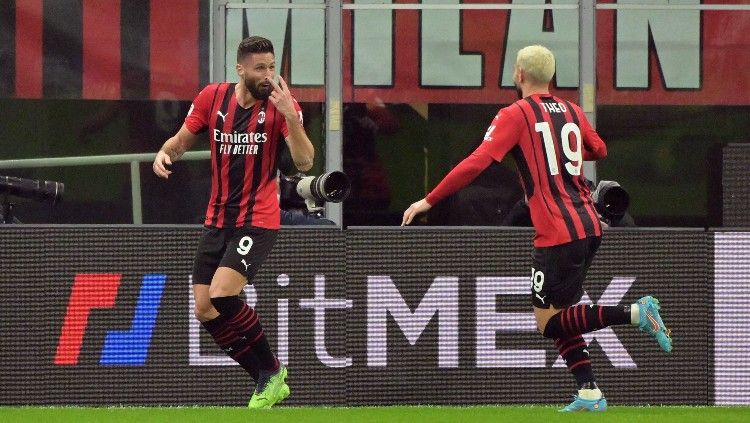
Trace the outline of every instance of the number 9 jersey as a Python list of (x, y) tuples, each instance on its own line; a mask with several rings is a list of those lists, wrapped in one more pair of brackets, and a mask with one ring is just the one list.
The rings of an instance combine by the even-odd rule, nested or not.
[(536, 232), (534, 247), (544, 247), (558, 245), (593, 236), (600, 236), (602, 229), (590, 192), (582, 173), (583, 160), (597, 160), (605, 157), (607, 153), (606, 146), (589, 122), (579, 106), (549, 94), (534, 94), (518, 101), (500, 110), (493, 120), (480, 146), (468, 157), (452, 170), (426, 198), (428, 203), (434, 204), (466, 185), (494, 161), (501, 161), (509, 152), (515, 159)]

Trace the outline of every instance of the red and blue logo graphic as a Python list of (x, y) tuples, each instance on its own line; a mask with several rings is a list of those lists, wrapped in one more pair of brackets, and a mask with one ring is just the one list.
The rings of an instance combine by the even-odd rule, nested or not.
[[(90, 312), (94, 309), (106, 309), (114, 307), (122, 274), (87, 274), (76, 274), (58, 344), (54, 363), (58, 365), (77, 365)], [(111, 330), (107, 332), (99, 363), (103, 365), (145, 365), (167, 276), (163, 274), (146, 274), (142, 282), (130, 330)]]

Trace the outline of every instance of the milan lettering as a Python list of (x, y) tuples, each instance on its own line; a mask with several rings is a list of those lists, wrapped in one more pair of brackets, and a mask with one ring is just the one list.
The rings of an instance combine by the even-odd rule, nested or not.
[[(658, 64), (667, 88), (700, 89), (701, 47), (701, 19), (699, 10), (665, 10), (619, 10), (615, 12), (618, 23), (615, 36), (616, 88), (644, 88), (648, 86), (649, 37), (653, 38)], [(245, 16), (241, 9), (230, 9), (226, 16), (227, 46), (235, 46), (241, 39), (243, 23), (268, 37), (278, 46), (288, 46), (291, 63), (291, 83), (300, 85), (324, 86), (324, 40), (325, 16), (322, 10), (257, 9)], [(462, 12), (458, 10), (425, 10), (420, 12), (420, 83), (426, 87), (481, 87), (485, 64), (480, 53), (463, 53), (463, 34), (474, 30), (467, 21), (462, 28)], [(579, 30), (577, 10), (551, 10), (554, 26), (551, 30), (544, 27), (545, 9), (513, 10), (505, 24), (504, 16), (497, 14), (499, 21), (497, 27), (480, 29), (506, 32), (499, 86), (512, 87), (512, 75), (516, 52), (532, 40), (550, 47), (557, 55), (556, 83), (558, 87), (572, 88), (578, 86), (578, 44)], [(394, 31), (399, 30), (393, 24), (393, 12), (389, 10), (358, 10), (353, 12), (353, 73), (355, 86), (393, 86)], [(233, 49), (226, 49), (226, 78), (231, 79), (235, 74)], [(654, 0), (648, 4), (700, 4), (700, 0)], [(544, 5), (546, 0), (514, 0), (517, 5)], [(456, 0), (423, 0), (423, 4), (461, 4)], [(642, 4), (643, 0), (620, 0), (619, 4)], [(556, 0), (554, 4), (576, 4), (577, 0)], [(280, 68), (285, 54), (277, 54)], [(323, 0), (309, 0), (305, 2), (323, 4)], [(286, 30), (291, 14), (291, 31)]]

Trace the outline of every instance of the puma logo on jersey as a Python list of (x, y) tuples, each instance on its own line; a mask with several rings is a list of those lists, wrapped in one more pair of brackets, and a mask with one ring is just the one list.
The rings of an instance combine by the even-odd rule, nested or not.
[(252, 264), (250, 263), (246, 263), (245, 259), (242, 259), (241, 262), (245, 267), (246, 271), (248, 270), (250, 265)]
[(496, 127), (496, 125), (490, 125), (483, 139), (483, 141), (492, 141), (493, 137), (492, 138), (492, 133), (493, 133)]
[(546, 304), (545, 303), (546, 294), (544, 297), (541, 296), (537, 293), (535, 293), (535, 296), (540, 299), (540, 302), (541, 300), (542, 304)]
[(226, 114), (222, 114), (221, 111), (217, 111), (217, 115), (221, 118), (224, 123), (226, 117), (228, 113), (228, 111)]

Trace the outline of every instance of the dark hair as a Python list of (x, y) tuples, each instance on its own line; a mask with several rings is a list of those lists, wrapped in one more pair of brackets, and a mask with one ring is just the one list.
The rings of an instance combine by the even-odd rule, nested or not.
[(239, 63), (246, 55), (254, 53), (274, 53), (273, 45), (271, 41), (263, 37), (257, 36), (252, 36), (242, 40), (238, 46), (237, 55), (237, 62)]

